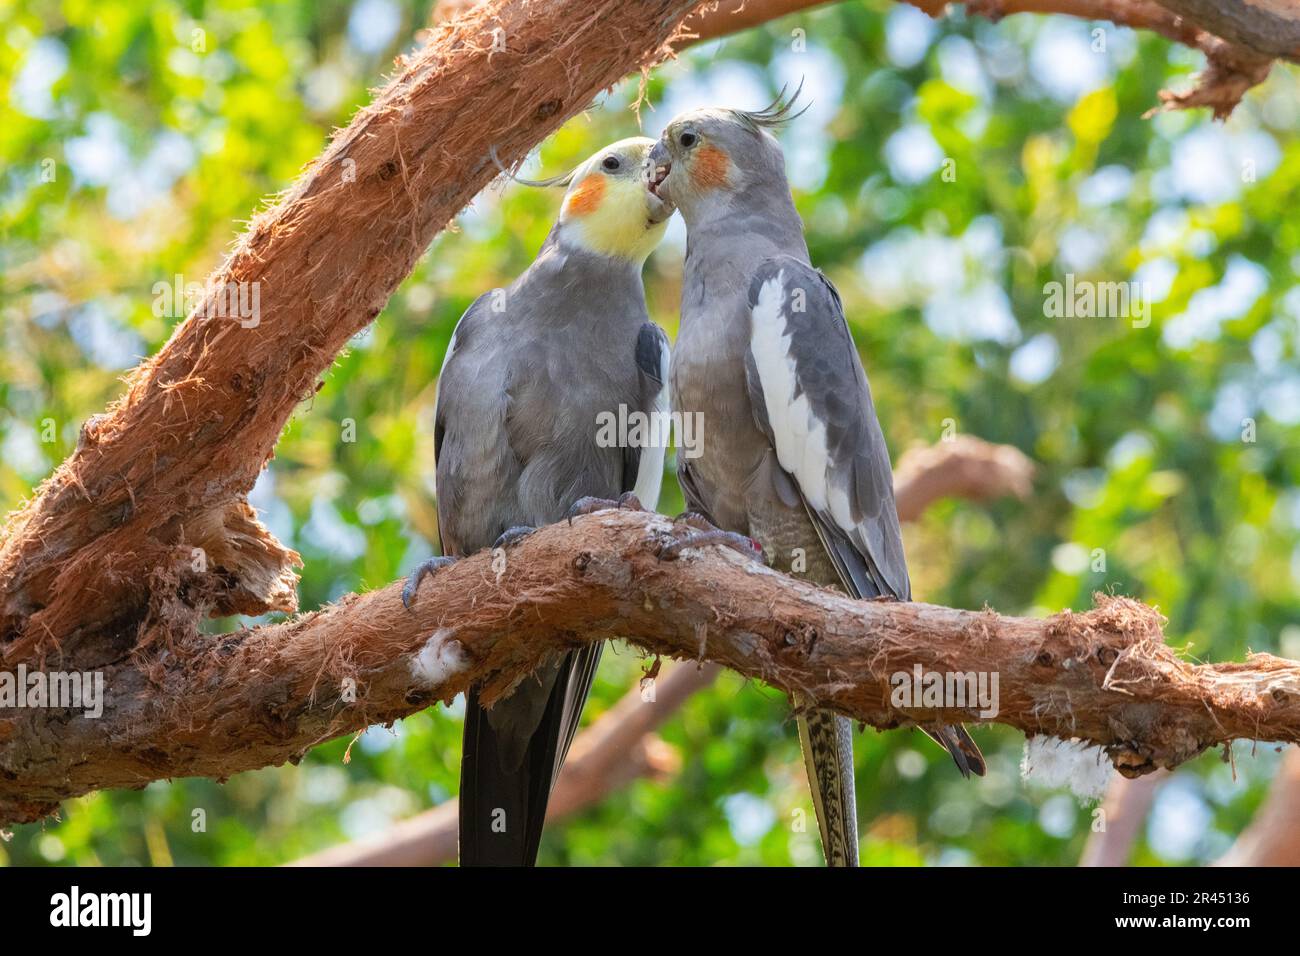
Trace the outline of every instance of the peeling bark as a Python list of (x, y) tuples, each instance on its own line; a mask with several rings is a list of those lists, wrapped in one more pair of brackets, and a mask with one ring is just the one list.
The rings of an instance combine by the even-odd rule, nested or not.
[[(104, 723), (97, 735), (69, 734), (71, 753), (126, 747), (132, 714), (155, 710), (149, 695), (171, 694), (178, 723), (203, 724), (182, 684), (194, 659), (222, 640), (197, 635), (198, 624), (209, 615), (295, 610), (298, 557), (260, 524), (245, 500), (293, 410), (310, 395), (347, 340), (373, 320), (437, 232), (498, 173), (488, 149), (509, 164), (590, 103), (596, 92), (667, 55), (667, 43), (694, 0), (560, 0), (544, 4), (490, 0), (429, 31), (426, 42), (273, 207), (257, 215), (226, 261), (208, 280), (209, 293), (159, 353), (135, 370), (122, 399), (84, 424), (77, 449), (0, 531), (0, 668), (43, 667), (68, 671), (106, 670), (126, 724)], [(34, 721), (0, 709), (0, 788), (7, 788), (5, 819), (31, 819), (53, 809), (49, 797), (25, 796), (17, 780), (38, 764), (55, 765), (67, 717), (48, 712)], [(140, 740), (113, 776), (123, 785), (139, 785), (170, 763)], [(222, 315), (218, 304), (232, 283), (257, 283), (261, 308), (256, 323)], [(274, 707), (258, 706), (264, 725), (247, 729), (274, 741), (283, 731)], [(170, 743), (201, 750), (212, 742), (193, 742), (182, 728)], [(233, 747), (243, 730), (236, 721), (221, 728)], [(254, 687), (262, 705), (273, 703), (276, 688)], [(200, 761), (211, 773), (222, 777), (221, 760)]]
[[(679, 560), (662, 560), (658, 551), (686, 529), (656, 514), (608, 511), (540, 530), (510, 550), (499, 576), (487, 552), (467, 558), (425, 580), (413, 612), (401, 606), (400, 585), (346, 598), (337, 605), (289, 623), (214, 637), (193, 635), (157, 655), (148, 671), (120, 665), (108, 671), (109, 705), (99, 721), (51, 710), (20, 710), (0, 724), (0, 822), (31, 821), (61, 800), (103, 787), (137, 787), (156, 779), (193, 775), (217, 777), (295, 759), (319, 742), (377, 723), (388, 723), (478, 684), (488, 704), (530, 675), (546, 657), (591, 641), (624, 638), (652, 654), (714, 662), (882, 730), (915, 724), (998, 722), (1031, 734), (1074, 736), (1104, 746), (1120, 773), (1134, 776), (1184, 762), (1212, 746), (1238, 739), (1300, 741), (1300, 664), (1259, 653), (1240, 663), (1192, 666), (1163, 643), (1161, 616), (1132, 600), (1100, 596), (1095, 610), (1032, 620), (909, 602), (857, 601), (777, 573), (728, 550), (689, 550)], [(890, 680), (919, 666), (926, 672), (998, 674), (999, 714), (982, 718), (970, 707), (892, 706)]]

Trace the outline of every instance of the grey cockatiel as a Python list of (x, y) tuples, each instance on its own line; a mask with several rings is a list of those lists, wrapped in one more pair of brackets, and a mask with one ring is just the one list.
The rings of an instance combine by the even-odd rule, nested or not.
[[(455, 558), (498, 544), (506, 546), (534, 527), (560, 520), (584, 499), (617, 499), (631, 492), (651, 510), (659, 497), (666, 437), (661, 426), (642, 430), (653, 438), (649, 447), (619, 447), (600, 426), (625, 405), (627, 413), (666, 412), (667, 339), (648, 318), (641, 278), (642, 263), (661, 238), (672, 208), (646, 191), (640, 174), (653, 140), (638, 138), (621, 141), (598, 152), (569, 174), (539, 185), (568, 185), (558, 220), (531, 266), (508, 287), (483, 294), (463, 315), (452, 337), (439, 380), (435, 412), (437, 502), (443, 558), (426, 562), (413, 572), (403, 596), (409, 607), (423, 576)], [(481, 707), (475, 690), (467, 695), (460, 793), (460, 858), (462, 865), (533, 865), (537, 853), (550, 790), (570, 744), (600, 656), (600, 644), (590, 644), (530, 676), (490, 708)]]
[[(811, 263), (788, 185), (781, 148), (766, 128), (784, 120), (790, 107), (778, 103), (764, 112), (700, 109), (673, 119), (652, 151), (646, 170), (648, 190), (678, 207), (688, 229), (679, 332), (669, 375), (674, 413), (699, 416), (707, 436), (698, 458), (679, 457), (678, 477), (689, 506), (724, 530), (756, 539), (773, 566), (863, 598), (882, 596), (910, 600), (910, 585), (893, 493), (891, 464), (861, 364), (834, 287)], [(799, 730), (826, 857), (830, 865), (856, 865), (857, 851), (851, 722), (825, 710), (805, 709), (799, 717)], [(983, 758), (963, 728), (936, 726), (927, 730), (949, 750), (963, 773), (984, 773)]]

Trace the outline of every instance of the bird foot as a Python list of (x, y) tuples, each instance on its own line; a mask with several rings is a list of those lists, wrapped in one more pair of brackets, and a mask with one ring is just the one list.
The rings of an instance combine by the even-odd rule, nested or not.
[(672, 539), (661, 547), (657, 554), (660, 560), (677, 560), (685, 550), (713, 545), (717, 545), (735, 550), (751, 560), (755, 559), (765, 563), (761, 545), (755, 539), (733, 532), (725, 531), (709, 525), (707, 530), (693, 531), (680, 538)]
[(627, 509), (639, 511), (647, 510), (634, 492), (625, 492), (617, 500), (591, 496), (579, 498), (564, 516), (571, 526), (575, 517), (591, 514), (598, 511), (612, 509)]
[(492, 550), (503, 549), (512, 546), (536, 531), (536, 528), (529, 526), (514, 526), (507, 529), (496, 541), (493, 545)]
[(425, 575), (431, 574), (455, 562), (456, 558), (448, 556), (434, 556), (418, 564), (408, 578), (401, 595), (404, 607), (409, 610), (416, 596), (420, 582)]
[(673, 518), (673, 524), (683, 524), (701, 531), (706, 531), (718, 530), (706, 515), (698, 511), (689, 510), (681, 513)]

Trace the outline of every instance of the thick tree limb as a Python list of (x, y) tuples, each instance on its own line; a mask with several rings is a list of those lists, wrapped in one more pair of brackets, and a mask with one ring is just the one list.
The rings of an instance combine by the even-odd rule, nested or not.
[[(1152, 31), (1206, 54), (1207, 66), (1190, 89), (1182, 92), (1161, 91), (1162, 109), (1211, 108), (1218, 119), (1227, 117), (1250, 88), (1264, 81), (1275, 58), (1300, 63), (1300, 8), (1289, 0), (967, 0), (966, 11), (995, 20), (1018, 13), (1058, 14)], [(676, 46), (680, 47), (734, 33), (780, 17), (825, 4), (827, 0), (722, 0), (706, 5), (690, 17)], [(900, 0), (916, 6), (935, 19), (943, 17), (951, 4), (946, 0)]]
[[(515, 546), (498, 576), (487, 552), (463, 560), (426, 580), (413, 613), (403, 608), (396, 583), (286, 624), (212, 638), (192, 636), (160, 656), (152, 674), (127, 666), (110, 669), (111, 708), (99, 721), (67, 716), (53, 740), (38, 731), (52, 722), (20, 711), (0, 752), (0, 821), (31, 819), (59, 800), (95, 789), (188, 775), (218, 777), (295, 758), (320, 741), (376, 723), (387, 723), (478, 684), (489, 703), (536, 669), (544, 657), (589, 641), (624, 638), (654, 654), (712, 661), (883, 730), (916, 723), (992, 720), (1034, 734), (1072, 735), (1103, 746), (1126, 776), (1174, 766), (1212, 746), (1236, 739), (1300, 741), (1300, 664), (1261, 654), (1242, 664), (1190, 665), (1163, 643), (1159, 613), (1131, 600), (1101, 596), (1094, 611), (1032, 620), (918, 604), (856, 601), (773, 572), (732, 552), (706, 548), (666, 561), (656, 552), (685, 529), (657, 515), (612, 511), (542, 529)], [(925, 673), (996, 673), (1000, 688), (999, 713), (982, 719), (968, 707), (893, 706), (890, 678), (919, 666)]]

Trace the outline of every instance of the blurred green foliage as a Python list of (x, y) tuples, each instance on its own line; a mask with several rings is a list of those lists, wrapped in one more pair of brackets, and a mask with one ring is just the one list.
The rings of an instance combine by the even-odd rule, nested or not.
[[(917, 596), (940, 604), (1032, 614), (1088, 606), (1097, 590), (1134, 595), (1163, 609), (1171, 639), (1197, 659), (1238, 659), (1250, 649), (1300, 656), (1297, 458), (1300, 225), (1288, 211), (1300, 202), (1300, 104), (1294, 72), (1281, 68), (1222, 126), (1200, 113), (1141, 117), (1163, 86), (1184, 84), (1197, 58), (1155, 37), (1059, 18), (949, 19), (936, 26), (911, 7), (852, 0), (697, 48), (654, 75), (639, 120), (654, 135), (676, 109), (709, 103), (753, 107), (801, 76), (814, 108), (782, 135), (814, 258), (840, 286), (894, 454), (956, 430), (1020, 447), (1041, 466), (1030, 502), (940, 503), (906, 533)], [(118, 395), (122, 373), (165, 341), (178, 319), (153, 314), (154, 282), (203, 281), (259, 203), (287, 185), (367, 96), (429, 16), (429, 2), (0, 0), (0, 398), (0, 499), (16, 505), (74, 447), (80, 423)], [(401, 577), (436, 541), (429, 416), (437, 372), (454, 322), (480, 291), (506, 282), (530, 261), (556, 212), (557, 195), (514, 186), (489, 190), (436, 242), (370, 329), (358, 336), (287, 430), (252, 498), (279, 537), (303, 553), (302, 608)], [(455, 795), (461, 711), (454, 705), (367, 734), (316, 748), (300, 765), (244, 774), (224, 784), (192, 779), (70, 801), (59, 820), (18, 828), (0, 853), (11, 864), (275, 864), (372, 831)], [(661, 734), (682, 755), (682, 773), (670, 782), (638, 782), (546, 836), (541, 861), (551, 864), (817, 864), (816, 834), (791, 825), (811, 808), (787, 706), (781, 694), (728, 675), (678, 713)], [(996, 727), (977, 731), (991, 773), (971, 784), (916, 732), (863, 733), (857, 738), (864, 863), (1073, 864), (1094, 818), (1072, 795), (1028, 788), (1019, 777), (1020, 736)], [(1152, 865), (1211, 861), (1247, 823), (1277, 762), (1271, 748), (1237, 747), (1234, 768), (1212, 753), (1183, 769), (1163, 790), (1136, 858)], [(633, 78), (542, 146), (541, 167), (553, 171), (638, 128)], [(1145, 283), (1151, 319), (1049, 317), (1043, 290), (1071, 273), (1080, 281)], [(645, 274), (653, 314), (673, 333), (683, 240), (679, 223)], [(587, 713), (597, 715), (633, 684), (644, 662), (621, 648), (606, 656)], [(670, 482), (661, 510), (681, 509)]]

